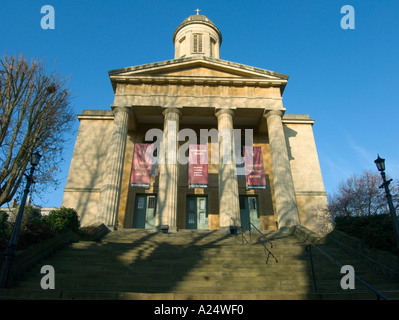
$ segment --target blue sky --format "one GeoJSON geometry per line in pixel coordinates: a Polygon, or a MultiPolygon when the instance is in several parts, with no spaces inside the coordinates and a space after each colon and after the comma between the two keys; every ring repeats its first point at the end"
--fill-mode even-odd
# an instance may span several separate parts
{"type": "MultiPolygon", "coordinates": [[[[379,153],[386,161],[387,175],[399,179],[399,154],[397,129],[399,114],[399,83],[397,77],[399,69],[399,0],[290,0],[204,1],[178,0],[171,1],[131,0],[98,1],[88,0],[2,0],[0,15],[0,54],[24,53],[28,57],[44,57],[50,69],[55,64],[58,72],[70,78],[70,88],[73,93],[73,107],[77,115],[84,109],[109,109],[113,101],[113,93],[108,74],[108,70],[172,59],[175,55],[171,36],[178,25],[198,8],[219,27],[222,33],[221,59],[279,72],[290,76],[282,101],[288,113],[308,114],[316,121],[313,128],[326,192],[333,193],[341,180],[365,170],[375,170],[374,161],[379,153]],[[52,5],[55,10],[55,30],[42,30],[40,23],[43,16],[40,12],[43,5],[52,5]],[[355,30],[341,29],[341,7],[345,5],[352,5],[355,11],[355,30]]],[[[60,207],[76,136],[72,136],[72,141],[65,150],[65,163],[59,176],[62,180],[58,190],[49,189],[42,199],[35,198],[35,204],[60,207]]]]}

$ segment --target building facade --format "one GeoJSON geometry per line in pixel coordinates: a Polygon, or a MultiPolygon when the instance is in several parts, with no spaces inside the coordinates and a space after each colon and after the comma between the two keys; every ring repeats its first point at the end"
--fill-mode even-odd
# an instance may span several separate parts
{"type": "Polygon", "coordinates": [[[175,59],[109,71],[110,78],[114,92],[114,102],[109,110],[85,110],[78,117],[80,124],[63,199],[62,206],[75,208],[79,213],[82,226],[100,222],[113,227],[157,229],[166,224],[170,231],[182,229],[228,229],[231,225],[255,226],[263,230],[272,230],[301,224],[314,230],[314,214],[327,203],[312,127],[314,122],[308,115],[288,114],[281,101],[288,79],[287,75],[220,59],[221,31],[206,16],[197,14],[189,17],[180,24],[174,33],[175,59]]]}

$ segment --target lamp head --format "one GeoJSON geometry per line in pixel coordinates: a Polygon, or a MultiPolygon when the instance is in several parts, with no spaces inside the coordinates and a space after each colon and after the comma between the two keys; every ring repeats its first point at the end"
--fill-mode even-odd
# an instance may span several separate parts
{"type": "Polygon", "coordinates": [[[33,166],[37,166],[40,160],[41,156],[38,152],[36,152],[32,154],[31,159],[31,165],[33,166]]]}
{"type": "Polygon", "coordinates": [[[378,158],[374,161],[377,167],[378,171],[383,172],[381,171],[385,171],[385,159],[380,158],[378,154],[378,158]]]}

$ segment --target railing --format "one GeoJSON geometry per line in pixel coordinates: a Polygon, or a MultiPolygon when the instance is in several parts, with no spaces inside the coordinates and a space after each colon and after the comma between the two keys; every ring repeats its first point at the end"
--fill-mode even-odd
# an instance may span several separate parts
{"type": "Polygon", "coordinates": [[[251,230],[253,227],[262,238],[261,242],[262,242],[264,248],[265,258],[265,263],[268,264],[269,257],[272,256],[275,260],[277,264],[278,262],[277,258],[273,255],[273,254],[267,247],[267,243],[271,244],[270,245],[270,248],[273,248],[273,245],[271,241],[267,239],[265,235],[264,235],[253,223],[249,222],[244,226],[238,227],[239,228],[241,232],[242,242],[244,245],[244,241],[248,244],[252,244],[252,234],[251,230]],[[249,242],[246,238],[244,234],[247,228],[248,228],[249,234],[249,242]]]}
{"type": "MultiPolygon", "coordinates": [[[[312,243],[310,243],[306,246],[306,250],[309,254],[309,259],[310,257],[312,275],[314,288],[315,293],[318,293],[314,268],[312,252],[312,247],[316,248],[318,250],[325,256],[334,263],[341,267],[342,269],[343,265],[329,255],[323,250],[319,247],[312,243]]],[[[376,294],[378,301],[381,297],[384,300],[389,300],[388,298],[374,288],[359,277],[357,275],[350,272],[353,276],[370,290],[374,293],[376,294]]]]}

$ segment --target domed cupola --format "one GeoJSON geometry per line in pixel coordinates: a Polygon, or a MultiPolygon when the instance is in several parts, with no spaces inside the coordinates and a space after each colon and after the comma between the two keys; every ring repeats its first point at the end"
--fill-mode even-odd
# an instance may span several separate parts
{"type": "Polygon", "coordinates": [[[203,55],[220,59],[220,47],[222,40],[222,36],[220,31],[212,21],[205,16],[199,14],[200,9],[197,9],[197,15],[192,15],[185,19],[177,28],[174,33],[173,38],[175,49],[175,59],[185,57],[203,55]]]}

